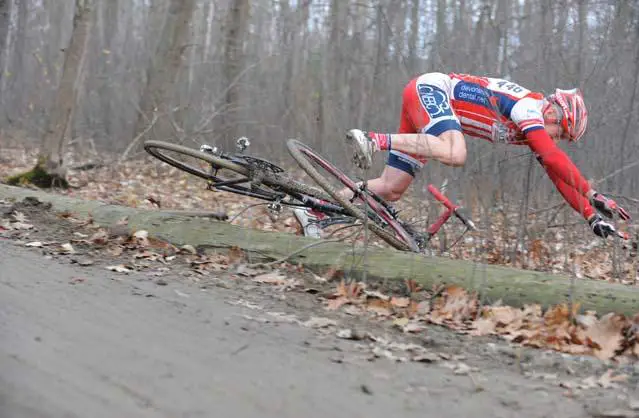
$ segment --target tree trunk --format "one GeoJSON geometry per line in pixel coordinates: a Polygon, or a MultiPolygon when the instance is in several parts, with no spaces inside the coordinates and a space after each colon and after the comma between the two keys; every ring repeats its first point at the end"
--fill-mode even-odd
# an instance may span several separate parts
{"type": "Polygon", "coordinates": [[[509,59],[509,41],[510,33],[509,28],[511,20],[511,1],[507,0],[498,0],[497,23],[496,27],[499,56],[498,55],[497,63],[496,74],[510,78],[510,72],[508,67],[509,59]]]}
{"type": "Polygon", "coordinates": [[[140,102],[140,112],[138,116],[134,135],[135,139],[152,136],[165,139],[171,136],[174,132],[171,126],[171,110],[170,106],[173,86],[179,70],[185,43],[189,36],[189,27],[195,4],[195,0],[170,0],[168,15],[162,29],[158,45],[148,71],[146,86],[140,102]]]}
{"type": "Polygon", "coordinates": [[[87,41],[90,32],[91,18],[91,5],[89,0],[76,0],[72,32],[69,46],[65,52],[65,56],[62,75],[55,99],[49,115],[48,127],[44,135],[36,166],[29,172],[15,176],[9,179],[9,184],[17,184],[28,182],[40,187],[68,187],[66,180],[66,169],[63,162],[66,140],[66,134],[70,125],[78,89],[77,82],[81,75],[87,41]]]}
{"type": "Polygon", "coordinates": [[[15,55],[16,41],[18,29],[17,25],[12,25],[12,13],[18,20],[20,17],[19,13],[24,7],[19,5],[16,0],[2,0],[2,12],[0,24],[0,56],[0,109],[2,109],[2,116],[3,120],[9,117],[11,113],[7,107],[7,103],[11,102],[11,81],[15,80],[15,77],[9,77],[15,55]]]}
{"type": "MultiPolygon", "coordinates": [[[[116,72],[118,67],[119,54],[113,53],[119,28],[119,4],[118,0],[110,0],[103,2],[100,6],[101,28],[100,37],[103,50],[101,56],[103,60],[101,70],[108,74],[112,74],[116,72]]],[[[102,100],[101,107],[101,119],[103,123],[105,131],[108,137],[112,137],[116,129],[113,125],[116,120],[112,98],[110,91],[112,87],[111,83],[104,80],[101,84],[99,90],[99,94],[102,100]]]]}
{"type": "Polygon", "coordinates": [[[418,37],[420,24],[419,19],[419,14],[420,0],[412,0],[410,23],[410,28],[408,36],[408,71],[411,78],[417,75],[418,45],[418,37]]]}
{"type": "Polygon", "coordinates": [[[584,74],[585,72],[584,63],[587,59],[586,48],[586,38],[588,30],[587,14],[588,12],[587,8],[588,6],[587,0],[578,0],[578,55],[576,59],[575,80],[576,85],[580,86],[584,80],[584,74]]]}
{"type": "Polygon", "coordinates": [[[443,60],[443,53],[445,46],[444,44],[446,39],[447,30],[446,23],[446,0],[437,0],[436,23],[436,31],[434,41],[431,63],[433,71],[441,71],[443,60]]]}
{"type": "Polygon", "coordinates": [[[225,109],[222,127],[227,139],[226,143],[229,145],[238,137],[239,111],[242,92],[240,80],[244,65],[244,42],[248,24],[249,9],[250,5],[248,0],[232,0],[226,21],[225,39],[224,60],[223,68],[226,92],[225,97],[225,109]]]}
{"type": "MultiPolygon", "coordinates": [[[[6,44],[7,36],[9,31],[11,11],[11,0],[0,0],[0,69],[5,69],[6,51],[6,44]]],[[[0,79],[4,76],[0,70],[0,79]]]]}

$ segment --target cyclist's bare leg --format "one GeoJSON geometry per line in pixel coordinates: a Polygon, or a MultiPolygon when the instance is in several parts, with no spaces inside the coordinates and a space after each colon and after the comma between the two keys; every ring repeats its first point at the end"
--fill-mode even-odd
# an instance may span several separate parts
{"type": "Polygon", "coordinates": [[[460,131],[454,130],[448,130],[437,136],[422,133],[412,134],[392,134],[392,149],[413,155],[419,158],[424,158],[437,160],[446,165],[453,166],[461,166],[465,164],[467,152],[465,140],[463,135],[460,131]]]}
{"type": "Polygon", "coordinates": [[[437,136],[423,133],[405,133],[391,134],[365,133],[358,129],[352,129],[347,132],[346,140],[355,146],[355,163],[361,167],[370,167],[373,159],[373,153],[377,151],[384,151],[389,149],[409,155],[418,160],[433,159],[450,166],[461,166],[465,164],[467,153],[465,139],[462,133],[458,130],[451,129],[443,132],[437,136]]]}
{"type": "MultiPolygon", "coordinates": [[[[413,181],[413,176],[397,168],[386,165],[381,175],[381,176],[367,181],[367,188],[375,193],[387,201],[398,201],[413,181]]],[[[339,193],[349,199],[353,196],[352,190],[345,188],[339,191],[339,193]]]]}

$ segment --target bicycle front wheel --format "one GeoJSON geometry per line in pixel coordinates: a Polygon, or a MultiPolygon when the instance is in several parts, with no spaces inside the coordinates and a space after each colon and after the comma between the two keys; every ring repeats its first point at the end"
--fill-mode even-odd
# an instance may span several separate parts
{"type": "Polygon", "coordinates": [[[419,252],[420,250],[416,242],[393,215],[369,192],[359,190],[358,184],[331,163],[302,142],[291,138],[287,142],[287,147],[292,156],[309,176],[314,180],[338,203],[353,216],[362,221],[367,220],[368,229],[392,246],[400,250],[419,252]],[[365,212],[350,200],[340,195],[334,184],[343,186],[355,193],[356,199],[364,204],[365,212]]]}

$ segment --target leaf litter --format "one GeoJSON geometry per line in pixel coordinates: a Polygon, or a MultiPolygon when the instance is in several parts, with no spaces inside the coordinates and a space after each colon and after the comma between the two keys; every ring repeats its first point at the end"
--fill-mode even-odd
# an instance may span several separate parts
{"type": "Polygon", "coordinates": [[[477,294],[468,292],[460,286],[453,285],[440,289],[434,289],[435,299],[418,301],[410,298],[389,296],[375,291],[368,291],[364,283],[346,283],[342,281],[325,299],[325,308],[329,310],[344,310],[349,307],[357,307],[356,311],[351,310],[350,314],[368,314],[371,318],[389,321],[392,326],[406,333],[417,333],[423,331],[427,324],[443,325],[458,332],[475,336],[496,335],[512,343],[530,347],[549,349],[565,353],[594,356],[601,360],[635,359],[639,354],[639,315],[632,318],[619,314],[607,314],[600,317],[590,311],[578,316],[578,304],[571,309],[565,304],[555,306],[543,311],[540,305],[527,305],[521,308],[505,306],[498,302],[492,305],[480,307],[477,294]]]}

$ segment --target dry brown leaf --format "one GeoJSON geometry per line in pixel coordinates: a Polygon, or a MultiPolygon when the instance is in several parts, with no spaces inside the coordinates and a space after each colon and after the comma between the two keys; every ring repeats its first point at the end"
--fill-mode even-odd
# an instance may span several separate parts
{"type": "Polygon", "coordinates": [[[228,264],[231,265],[235,264],[245,259],[245,255],[244,251],[240,248],[236,246],[232,246],[228,251],[228,264]]]}
{"type": "Polygon", "coordinates": [[[336,310],[338,309],[342,306],[350,303],[349,299],[345,297],[339,297],[332,299],[328,300],[327,304],[327,308],[330,310],[336,310]]]}
{"type": "Polygon", "coordinates": [[[470,295],[462,287],[455,285],[450,285],[442,292],[442,296],[437,299],[430,314],[428,319],[433,322],[439,324],[447,323],[451,325],[461,326],[467,320],[473,318],[477,312],[478,303],[475,295],[470,295]]]}
{"type": "Polygon", "coordinates": [[[417,293],[424,289],[413,279],[406,279],[405,282],[406,287],[409,293],[417,293]]]}
{"type": "Polygon", "coordinates": [[[277,270],[269,273],[262,274],[257,276],[252,279],[254,282],[273,285],[282,285],[287,284],[286,275],[282,274],[277,270]]]}
{"type": "Polygon", "coordinates": [[[390,301],[390,303],[393,307],[398,308],[406,308],[410,306],[411,302],[410,298],[406,297],[392,297],[390,301]]]}
{"type": "Polygon", "coordinates": [[[628,320],[622,315],[609,313],[589,327],[584,330],[580,334],[585,341],[593,348],[593,354],[600,359],[605,360],[613,358],[617,350],[620,349],[623,338],[622,332],[628,324],[628,320]]]}
{"type": "Polygon", "coordinates": [[[90,242],[101,245],[106,244],[108,240],[108,234],[105,230],[101,228],[92,235],[89,239],[90,242]]]}
{"type": "Polygon", "coordinates": [[[490,318],[482,317],[473,322],[470,334],[476,336],[489,335],[495,333],[495,322],[490,318]]]}
{"type": "Polygon", "coordinates": [[[337,298],[342,297],[346,298],[351,301],[355,301],[361,299],[363,295],[364,286],[361,283],[351,282],[347,284],[342,280],[338,285],[332,297],[337,298]]]}
{"type": "Polygon", "coordinates": [[[366,310],[370,312],[374,313],[379,316],[383,316],[386,317],[391,316],[393,312],[392,307],[389,301],[378,299],[372,299],[366,302],[366,310]]]}

